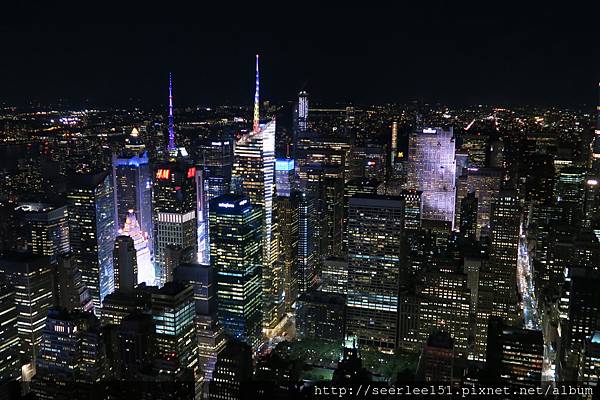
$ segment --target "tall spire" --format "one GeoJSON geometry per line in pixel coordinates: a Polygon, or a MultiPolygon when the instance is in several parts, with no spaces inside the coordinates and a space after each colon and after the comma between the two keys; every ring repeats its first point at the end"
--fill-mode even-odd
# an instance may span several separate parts
{"type": "Polygon", "coordinates": [[[259,129],[259,117],[260,119],[259,112],[259,56],[257,53],[256,58],[256,78],[255,87],[254,106],[253,129],[253,133],[258,133],[259,129]]]}
{"type": "Polygon", "coordinates": [[[169,72],[169,121],[168,119],[169,127],[169,139],[168,150],[171,151],[176,150],[175,139],[174,126],[173,107],[172,84],[172,76],[169,72]]]}

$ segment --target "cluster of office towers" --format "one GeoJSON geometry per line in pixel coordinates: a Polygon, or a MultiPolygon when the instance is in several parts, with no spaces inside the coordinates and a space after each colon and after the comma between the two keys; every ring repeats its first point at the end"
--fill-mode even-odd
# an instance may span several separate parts
{"type": "MultiPolygon", "coordinates": [[[[299,93],[291,158],[275,159],[276,121],[260,121],[258,56],[253,126],[236,140],[215,140],[205,145],[202,160],[192,160],[185,148],[176,146],[171,80],[169,86],[168,140],[161,163],[151,166],[143,141],[143,130],[133,129],[122,153],[114,156],[112,171],[70,176],[67,206],[58,208],[40,204],[23,204],[21,208],[30,226],[29,253],[17,253],[0,260],[2,317],[0,372],[15,377],[37,374],[33,385],[45,397],[53,399],[52,377],[76,375],[82,382],[99,382],[107,376],[102,363],[118,360],[115,374],[143,379],[190,374],[211,381],[218,356],[229,337],[244,342],[256,349],[268,338],[282,334],[293,316],[299,336],[341,340],[346,336],[356,337],[360,346],[392,354],[395,350],[422,351],[421,372],[435,380],[454,359],[496,363],[515,383],[540,382],[544,345],[541,332],[524,329],[516,280],[524,203],[514,185],[510,186],[500,142],[481,151],[477,137],[465,137],[458,146],[453,129],[418,127],[410,134],[407,161],[397,151],[398,124],[393,122],[386,179],[352,177],[348,142],[316,141],[309,128],[307,92],[299,93]],[[505,342],[518,350],[498,359],[497,346],[505,342]],[[134,370],[142,360],[154,367],[149,371],[134,370]],[[101,349],[110,336],[110,351],[101,349]],[[451,349],[448,363],[441,362],[451,349]],[[101,326],[113,326],[109,334],[101,326]]],[[[595,327],[584,321],[586,331],[578,336],[582,344],[595,327]]],[[[352,110],[348,110],[344,129],[352,129],[352,110]]],[[[584,286],[575,274],[568,282],[584,286]]],[[[596,338],[587,344],[598,347],[596,338]]]]}

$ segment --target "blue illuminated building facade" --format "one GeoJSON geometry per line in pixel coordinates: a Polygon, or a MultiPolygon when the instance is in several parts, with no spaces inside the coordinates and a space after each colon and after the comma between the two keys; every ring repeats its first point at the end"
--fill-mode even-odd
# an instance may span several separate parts
{"type": "Polygon", "coordinates": [[[71,178],[70,189],[67,197],[69,213],[69,232],[73,259],[81,273],[84,282],[89,290],[96,310],[98,310],[104,297],[113,291],[114,284],[113,273],[113,250],[116,231],[115,220],[116,222],[113,180],[111,172],[99,172],[101,173],[76,175],[71,178]]]}
{"type": "Polygon", "coordinates": [[[278,158],[277,160],[276,158],[275,169],[276,195],[278,196],[289,197],[294,183],[294,159],[278,158]]]}

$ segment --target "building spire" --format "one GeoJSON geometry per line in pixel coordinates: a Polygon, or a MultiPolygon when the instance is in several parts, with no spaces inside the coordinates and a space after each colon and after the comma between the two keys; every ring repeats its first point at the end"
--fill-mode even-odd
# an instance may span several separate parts
{"type": "Polygon", "coordinates": [[[257,53],[256,58],[256,77],[255,88],[254,105],[253,128],[253,133],[258,133],[259,129],[259,117],[260,119],[259,110],[259,56],[257,53]]]}
{"type": "Polygon", "coordinates": [[[169,115],[168,120],[169,128],[169,136],[168,151],[176,150],[175,139],[174,126],[173,107],[172,84],[172,75],[173,74],[169,73],[169,115]]]}

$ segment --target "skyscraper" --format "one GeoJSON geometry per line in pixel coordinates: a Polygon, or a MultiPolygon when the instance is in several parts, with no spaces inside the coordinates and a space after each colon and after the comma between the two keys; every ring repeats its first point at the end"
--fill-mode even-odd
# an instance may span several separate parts
{"type": "Polygon", "coordinates": [[[87,391],[82,391],[84,386],[76,386],[77,383],[91,385],[104,379],[108,368],[104,347],[103,333],[100,328],[99,320],[91,313],[83,312],[76,312],[70,313],[64,309],[52,308],[48,314],[48,318],[43,330],[39,357],[36,364],[37,371],[33,384],[33,392],[41,399],[67,399],[84,395],[89,396],[95,386],[87,386],[87,391]]]}
{"type": "Polygon", "coordinates": [[[234,154],[233,179],[238,182],[240,194],[247,196],[252,205],[261,207],[263,215],[262,222],[262,249],[263,253],[262,258],[263,293],[262,300],[264,308],[263,313],[263,321],[266,328],[275,327],[283,315],[283,299],[282,270],[276,263],[278,257],[276,244],[273,233],[274,224],[273,213],[275,190],[275,120],[261,126],[259,119],[259,81],[258,58],[257,54],[256,59],[256,85],[253,127],[252,131],[243,135],[236,143],[234,154]]]}
{"type": "Polygon", "coordinates": [[[477,304],[475,357],[483,361],[486,356],[485,347],[487,343],[488,319],[493,316],[502,318],[509,324],[515,324],[519,317],[517,290],[517,268],[521,213],[518,199],[516,193],[510,190],[502,190],[499,196],[493,204],[490,224],[491,240],[489,261],[483,264],[479,273],[479,284],[477,294],[477,304]]]}
{"type": "Polygon", "coordinates": [[[344,183],[343,220],[343,237],[344,249],[347,249],[348,239],[348,217],[349,199],[355,195],[377,195],[377,190],[381,182],[375,179],[359,178],[354,178],[344,183]]]}
{"type": "Polygon", "coordinates": [[[471,293],[468,284],[468,275],[461,270],[462,266],[456,265],[452,259],[443,256],[435,257],[431,265],[427,265],[419,290],[418,295],[420,299],[419,312],[419,342],[425,344],[431,334],[439,330],[445,330],[453,339],[453,350],[457,356],[467,358],[470,353],[469,340],[471,333],[471,293]]]}
{"type": "Polygon", "coordinates": [[[210,265],[196,264],[182,264],[177,267],[174,272],[174,281],[192,286],[194,290],[195,310],[195,320],[199,354],[200,366],[204,382],[210,381],[212,377],[218,355],[225,345],[226,341],[222,324],[219,322],[217,314],[217,275],[214,266],[210,265]]]}
{"type": "Polygon", "coordinates": [[[598,386],[600,381],[600,331],[594,331],[586,340],[581,358],[578,376],[578,384],[588,386],[598,386]]]}
{"type": "Polygon", "coordinates": [[[280,225],[281,242],[280,247],[280,258],[279,262],[282,263],[286,312],[291,312],[292,307],[298,296],[298,292],[299,230],[299,223],[300,207],[302,194],[298,190],[294,190],[286,196],[282,195],[277,197],[277,218],[280,225]]]}
{"type": "Polygon", "coordinates": [[[113,255],[114,285],[114,290],[120,290],[124,292],[131,292],[137,284],[138,278],[138,269],[136,253],[132,237],[121,235],[116,237],[113,255]]]}
{"type": "Polygon", "coordinates": [[[404,203],[399,197],[383,196],[356,196],[350,199],[349,207],[348,250],[349,263],[346,332],[350,335],[356,335],[361,344],[391,353],[397,346],[398,325],[398,302],[400,281],[403,274],[402,270],[403,263],[402,246],[404,203]]]}
{"type": "Polygon", "coordinates": [[[209,201],[224,194],[230,193],[230,189],[233,161],[233,153],[234,141],[230,137],[226,136],[217,140],[213,140],[205,142],[199,145],[197,151],[197,159],[200,166],[202,167],[207,190],[206,200],[209,201]]]}
{"type": "Polygon", "coordinates": [[[26,223],[26,237],[28,246],[33,254],[41,255],[50,257],[51,261],[56,262],[58,255],[69,252],[70,248],[69,239],[68,213],[66,205],[59,207],[41,203],[21,203],[17,208],[26,223]]]}
{"type": "Polygon", "coordinates": [[[456,194],[456,204],[457,214],[455,217],[455,225],[460,226],[460,208],[462,199],[467,196],[469,192],[474,192],[477,199],[477,207],[476,234],[478,241],[481,236],[489,237],[490,231],[490,218],[492,202],[498,197],[504,172],[501,168],[468,168],[458,177],[456,194]]]}
{"type": "Polygon", "coordinates": [[[305,177],[302,188],[314,202],[315,212],[315,223],[314,227],[316,239],[315,244],[319,260],[331,256],[341,256],[343,251],[344,194],[344,169],[341,165],[319,164],[311,164],[300,167],[300,174],[305,177]]]}
{"type": "Polygon", "coordinates": [[[209,214],[207,198],[208,198],[208,189],[203,168],[197,167],[195,171],[196,187],[196,208],[197,230],[197,253],[196,258],[199,263],[207,264],[210,263],[209,228],[208,218],[209,214]]]}
{"type": "Polygon", "coordinates": [[[319,285],[318,290],[322,292],[344,294],[342,295],[347,295],[348,291],[348,261],[344,258],[333,258],[327,258],[323,260],[320,266],[319,277],[319,285]]]}
{"type": "Polygon", "coordinates": [[[408,180],[408,188],[423,191],[422,200],[423,204],[422,211],[422,218],[427,219],[454,222],[455,204],[455,147],[453,129],[446,130],[439,128],[426,128],[410,134],[409,143],[408,180]]]}
{"type": "Polygon", "coordinates": [[[6,385],[9,381],[18,380],[21,376],[19,354],[19,340],[17,328],[17,320],[18,316],[15,298],[16,291],[12,286],[0,279],[0,385],[6,385]]]}
{"type": "Polygon", "coordinates": [[[177,148],[175,144],[175,138],[173,116],[173,103],[171,74],[169,77],[169,129],[168,160],[155,168],[153,200],[155,243],[155,275],[157,284],[162,285],[172,280],[173,269],[180,260],[167,260],[169,247],[189,255],[191,259],[183,261],[196,262],[198,250],[198,225],[197,221],[198,203],[198,178],[196,168],[191,161],[184,148],[177,148]]]}
{"type": "Polygon", "coordinates": [[[112,255],[116,233],[113,184],[112,176],[108,171],[99,173],[74,175],[71,179],[71,188],[67,195],[69,211],[69,231],[72,254],[76,266],[81,272],[83,280],[90,292],[95,308],[99,310],[102,299],[113,290],[113,259],[112,255]]]}
{"type": "Polygon", "coordinates": [[[139,131],[134,127],[129,137],[129,141],[124,150],[118,155],[114,154],[112,163],[115,192],[115,207],[117,218],[117,228],[123,229],[130,213],[135,213],[141,231],[148,241],[150,254],[152,255],[154,244],[153,239],[152,202],[152,172],[147,152],[139,137],[139,131]]]}
{"type": "Polygon", "coordinates": [[[167,375],[176,376],[195,376],[198,372],[198,349],[194,319],[195,311],[193,286],[174,282],[168,282],[158,290],[154,288],[149,288],[151,295],[151,312],[154,319],[156,336],[157,354],[156,366],[158,370],[167,375]]]}
{"type": "Polygon", "coordinates": [[[253,373],[252,354],[252,347],[245,343],[235,340],[230,340],[223,351],[219,355],[216,365],[213,379],[210,383],[210,400],[235,400],[244,398],[247,393],[243,392],[242,385],[252,380],[253,373]]]}
{"type": "MultiPolygon", "coordinates": [[[[591,144],[591,155],[592,159],[591,160],[592,168],[593,172],[597,174],[600,173],[600,98],[599,102],[596,107],[597,115],[597,120],[594,139],[591,144]]],[[[600,95],[600,82],[598,87],[600,95]]]]}
{"type": "Polygon", "coordinates": [[[507,190],[501,192],[499,196],[492,205],[491,226],[490,268],[497,279],[496,284],[496,289],[500,296],[504,297],[506,310],[512,308],[517,300],[517,291],[516,284],[518,253],[520,234],[521,213],[519,201],[516,192],[507,190]]]}
{"type": "Polygon", "coordinates": [[[600,297],[598,293],[598,286],[600,282],[600,274],[587,266],[569,268],[565,296],[567,303],[565,313],[560,328],[562,332],[561,354],[559,354],[561,359],[558,371],[560,377],[568,379],[574,379],[584,356],[581,351],[586,349],[586,344],[595,331],[600,330],[600,297]]]}
{"type": "Polygon", "coordinates": [[[54,283],[55,289],[55,304],[70,311],[74,310],[89,311],[93,311],[93,302],[88,289],[83,281],[81,272],[75,264],[72,254],[63,254],[58,257],[58,262],[55,269],[54,283]]]}
{"type": "Polygon", "coordinates": [[[299,201],[298,232],[298,256],[297,279],[298,293],[299,295],[308,291],[316,285],[317,281],[317,250],[315,234],[316,215],[315,214],[314,200],[304,192],[299,192],[299,201]]]}
{"type": "Polygon", "coordinates": [[[393,170],[395,162],[397,150],[398,140],[398,122],[393,120],[392,125],[391,135],[390,158],[390,166],[393,170]]]}
{"type": "Polygon", "coordinates": [[[211,201],[210,209],[211,261],[216,270],[217,276],[217,291],[219,320],[229,334],[254,346],[258,344],[261,337],[261,305],[262,284],[261,279],[262,257],[263,253],[261,248],[262,236],[261,222],[263,217],[261,208],[252,205],[248,197],[236,195],[224,195],[211,201]]]}
{"type": "Polygon", "coordinates": [[[275,165],[275,173],[276,195],[284,197],[289,197],[291,191],[294,187],[294,159],[278,158],[275,165]]]}
{"type": "Polygon", "coordinates": [[[24,359],[35,360],[35,355],[41,339],[41,331],[45,324],[48,309],[53,305],[52,271],[49,257],[33,255],[28,253],[12,253],[0,259],[0,274],[8,284],[14,287],[17,316],[17,327],[19,339],[19,352],[24,359]]]}
{"type": "Polygon", "coordinates": [[[197,247],[197,200],[196,169],[184,158],[173,160],[158,167],[155,173],[155,179],[153,205],[155,220],[155,238],[156,242],[155,251],[156,268],[155,273],[157,282],[161,285],[172,279],[172,270],[167,267],[167,251],[169,247],[174,247],[194,255],[194,259],[189,261],[196,261],[197,247]]]}
{"type": "Polygon", "coordinates": [[[492,317],[489,322],[487,352],[486,362],[489,371],[493,374],[492,379],[493,383],[504,383],[518,387],[526,386],[537,387],[541,385],[544,350],[544,342],[542,332],[517,328],[506,326],[500,318],[492,317]]]}
{"type": "Polygon", "coordinates": [[[123,229],[119,229],[119,234],[122,235],[129,236],[132,240],[134,245],[137,268],[137,280],[134,285],[144,282],[148,285],[155,285],[155,272],[150,251],[150,243],[149,236],[142,231],[136,217],[135,213],[130,212],[127,217],[123,229]]]}
{"type": "Polygon", "coordinates": [[[298,128],[298,132],[303,132],[307,131],[308,125],[308,114],[309,112],[308,93],[303,90],[298,93],[298,115],[297,120],[298,128]]]}
{"type": "Polygon", "coordinates": [[[478,200],[475,196],[475,192],[469,192],[466,197],[461,200],[460,209],[460,233],[463,238],[468,238],[472,240],[476,240],[477,216],[478,200]]]}

